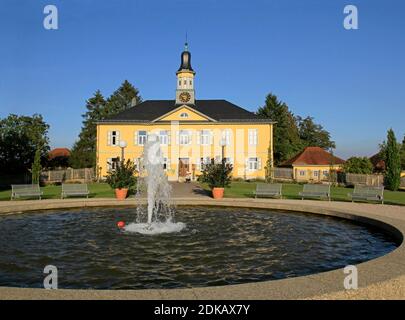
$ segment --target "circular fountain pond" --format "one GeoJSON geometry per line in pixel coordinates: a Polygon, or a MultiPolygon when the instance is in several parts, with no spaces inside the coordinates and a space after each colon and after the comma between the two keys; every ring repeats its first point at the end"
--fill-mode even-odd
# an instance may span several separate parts
{"type": "Polygon", "coordinates": [[[117,229],[117,221],[123,220],[129,222],[134,221],[134,208],[89,208],[18,214],[0,217],[0,286],[31,287],[41,287],[44,279],[43,269],[47,265],[57,266],[59,288],[128,289],[202,287],[271,280],[312,274],[355,264],[384,255],[396,248],[397,244],[391,236],[373,228],[342,219],[310,214],[257,209],[210,207],[177,207],[176,220],[186,224],[182,231],[151,235],[117,229]]]}

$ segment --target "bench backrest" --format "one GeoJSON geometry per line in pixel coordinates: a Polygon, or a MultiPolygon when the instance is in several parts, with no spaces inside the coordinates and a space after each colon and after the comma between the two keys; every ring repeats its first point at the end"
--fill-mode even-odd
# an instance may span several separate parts
{"type": "Polygon", "coordinates": [[[35,192],[35,193],[40,192],[40,188],[39,184],[20,184],[18,185],[11,185],[12,189],[12,192],[20,193],[24,193],[35,192]]]}
{"type": "Polygon", "coordinates": [[[330,194],[330,185],[322,184],[304,184],[303,188],[303,192],[309,193],[313,193],[320,194],[318,193],[325,194],[330,194]]]}
{"type": "Polygon", "coordinates": [[[65,192],[86,192],[88,191],[88,187],[87,184],[62,184],[62,191],[65,192]]]}
{"type": "Polygon", "coordinates": [[[354,194],[358,194],[368,196],[373,196],[371,197],[377,196],[382,197],[383,195],[384,190],[384,186],[371,186],[359,185],[355,185],[354,192],[354,194]]]}
{"type": "Polygon", "coordinates": [[[282,188],[282,184],[261,183],[260,184],[259,182],[256,186],[256,191],[259,192],[266,192],[277,193],[281,193],[282,188]]]}

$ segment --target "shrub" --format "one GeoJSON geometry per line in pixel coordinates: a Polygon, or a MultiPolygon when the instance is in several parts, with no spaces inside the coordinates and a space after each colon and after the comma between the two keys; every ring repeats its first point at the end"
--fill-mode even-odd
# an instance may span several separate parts
{"type": "Polygon", "coordinates": [[[135,164],[131,160],[127,160],[127,162],[120,162],[116,169],[113,171],[109,171],[106,178],[106,182],[114,189],[121,189],[125,188],[130,189],[134,187],[137,183],[137,179],[134,174],[136,173],[135,164]]]}
{"type": "Polygon", "coordinates": [[[369,158],[365,157],[351,157],[345,162],[344,166],[344,170],[346,173],[361,174],[371,174],[373,170],[373,166],[369,158]]]}
{"type": "Polygon", "coordinates": [[[221,188],[228,187],[231,181],[231,174],[233,168],[231,164],[223,162],[219,163],[214,163],[213,158],[211,163],[205,165],[200,178],[202,183],[207,183],[210,188],[221,188]]]}

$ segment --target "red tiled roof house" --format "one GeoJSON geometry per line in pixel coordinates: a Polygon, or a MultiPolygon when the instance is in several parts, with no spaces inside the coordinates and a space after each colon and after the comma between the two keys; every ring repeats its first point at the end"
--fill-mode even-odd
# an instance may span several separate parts
{"type": "Polygon", "coordinates": [[[300,181],[315,181],[313,182],[322,181],[327,181],[331,170],[340,171],[345,161],[344,160],[333,155],[320,147],[306,147],[303,151],[281,165],[283,167],[288,167],[293,168],[293,175],[295,180],[300,181]]]}

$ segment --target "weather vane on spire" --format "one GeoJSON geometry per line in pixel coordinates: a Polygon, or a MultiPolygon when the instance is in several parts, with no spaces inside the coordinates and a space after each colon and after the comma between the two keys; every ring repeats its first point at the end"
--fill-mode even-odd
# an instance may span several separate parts
{"type": "Polygon", "coordinates": [[[186,30],[185,41],[185,51],[188,51],[188,35],[186,30]]]}

